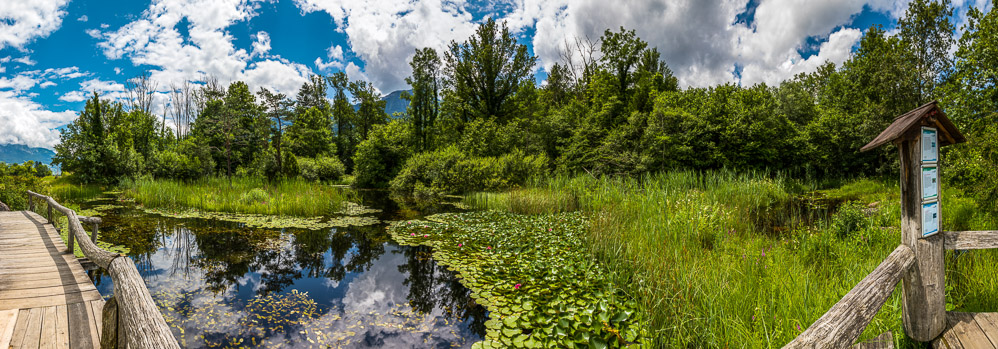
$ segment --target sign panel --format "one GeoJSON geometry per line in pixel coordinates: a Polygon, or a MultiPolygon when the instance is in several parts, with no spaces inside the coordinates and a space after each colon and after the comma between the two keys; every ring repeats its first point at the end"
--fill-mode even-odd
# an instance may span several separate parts
{"type": "Polygon", "coordinates": [[[936,199],[938,195],[938,172],[936,166],[926,166],[922,167],[921,180],[921,186],[922,200],[927,200],[936,199]]]}
{"type": "Polygon", "coordinates": [[[937,131],[937,130],[933,128],[923,127],[921,135],[921,161],[926,162],[934,162],[938,160],[937,131]]]}
{"type": "Polygon", "coordinates": [[[933,202],[931,203],[924,203],[922,206],[922,237],[932,235],[938,232],[940,227],[939,220],[939,202],[933,202]]]}

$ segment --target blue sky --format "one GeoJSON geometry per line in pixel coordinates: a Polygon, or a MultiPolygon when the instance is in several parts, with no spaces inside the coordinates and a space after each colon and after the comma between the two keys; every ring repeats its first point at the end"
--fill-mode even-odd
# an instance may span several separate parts
{"type": "MultiPolygon", "coordinates": [[[[0,142],[51,148],[58,140],[59,128],[74,119],[86,99],[94,90],[112,99],[125,99],[125,81],[146,70],[159,88],[153,109],[159,111],[169,104],[169,86],[211,75],[223,82],[245,80],[254,89],[265,87],[293,95],[309,75],[344,71],[353,79],[369,80],[384,93],[406,88],[404,78],[409,75],[408,61],[416,48],[433,47],[442,51],[451,40],[464,41],[486,17],[502,19],[539,59],[536,75],[539,84],[545,77],[544,69],[564,59],[564,43],[575,38],[598,38],[604,29],[626,26],[658,49],[684,87],[736,83],[746,85],[761,83],[775,84],[798,73],[812,71],[825,61],[840,63],[849,57],[865,30],[876,23],[890,30],[907,7],[905,0],[649,0],[620,2],[600,0],[508,0],[485,2],[454,0],[387,0],[377,1],[337,0],[172,0],[130,1],[31,0],[0,2],[0,142]]],[[[968,7],[990,8],[990,0],[956,0],[954,20],[959,26],[968,7]]]]}

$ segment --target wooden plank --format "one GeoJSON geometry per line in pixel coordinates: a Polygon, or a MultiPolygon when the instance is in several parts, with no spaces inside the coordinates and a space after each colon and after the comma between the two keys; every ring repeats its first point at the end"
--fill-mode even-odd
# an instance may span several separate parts
{"type": "Polygon", "coordinates": [[[986,249],[993,249],[998,248],[998,231],[944,231],[946,250],[963,250],[986,249]]]}
{"type": "Polygon", "coordinates": [[[56,328],[56,335],[55,348],[60,349],[68,349],[69,347],[68,313],[68,307],[65,305],[58,305],[56,308],[57,319],[56,328]]]}
{"type": "Polygon", "coordinates": [[[60,285],[56,286],[42,287],[25,290],[0,290],[0,302],[7,300],[39,298],[48,296],[63,295],[76,292],[96,291],[96,287],[90,283],[84,283],[82,284],[60,285]]]}
{"type": "Polygon", "coordinates": [[[64,285],[82,285],[87,284],[94,285],[91,281],[84,276],[75,273],[71,275],[44,274],[36,276],[32,275],[12,275],[8,278],[4,278],[0,279],[0,290],[23,290],[64,285]]]}
{"type": "Polygon", "coordinates": [[[41,266],[37,267],[33,266],[16,269],[0,269],[0,275],[27,274],[52,273],[65,272],[82,272],[82,267],[69,265],[62,265],[60,266],[41,266]]]}
{"type": "Polygon", "coordinates": [[[998,313],[977,313],[973,316],[987,337],[988,337],[992,344],[998,347],[998,313]]]}
{"type": "Polygon", "coordinates": [[[19,309],[18,316],[10,345],[11,348],[20,348],[24,338],[26,332],[30,309],[19,309]]]}
{"type": "Polygon", "coordinates": [[[10,347],[10,343],[14,332],[14,328],[17,320],[18,309],[8,310],[0,311],[0,348],[6,349],[10,347]]]}
{"type": "Polygon", "coordinates": [[[33,348],[38,348],[40,340],[42,322],[42,318],[44,310],[43,308],[32,308],[29,312],[29,318],[26,327],[25,333],[20,348],[30,349],[33,348]]]}
{"type": "Polygon", "coordinates": [[[996,348],[987,337],[984,332],[978,324],[971,313],[953,312],[948,312],[947,317],[948,323],[960,342],[965,348],[996,348]]]}
{"type": "Polygon", "coordinates": [[[44,308],[42,323],[40,343],[39,348],[52,348],[55,344],[55,336],[57,324],[56,306],[44,308]]]}
{"type": "Polygon", "coordinates": [[[87,318],[86,322],[89,327],[90,338],[92,347],[96,349],[100,347],[100,339],[99,334],[101,329],[99,324],[96,319],[99,318],[99,313],[95,314],[93,310],[93,303],[101,300],[91,301],[83,303],[87,318]]]}
{"type": "Polygon", "coordinates": [[[0,310],[13,309],[26,309],[36,307],[41,307],[57,305],[63,305],[100,299],[101,297],[99,293],[95,291],[85,291],[77,293],[71,293],[63,295],[39,297],[35,298],[25,298],[5,300],[0,303],[0,310]]]}
{"type": "Polygon", "coordinates": [[[949,330],[944,331],[940,337],[933,342],[933,348],[938,349],[963,349],[964,347],[954,331],[947,329],[949,330]]]}
{"type": "Polygon", "coordinates": [[[91,332],[89,318],[86,310],[89,306],[85,303],[68,304],[69,329],[70,349],[94,349],[92,342],[92,336],[96,334],[91,332]]]}

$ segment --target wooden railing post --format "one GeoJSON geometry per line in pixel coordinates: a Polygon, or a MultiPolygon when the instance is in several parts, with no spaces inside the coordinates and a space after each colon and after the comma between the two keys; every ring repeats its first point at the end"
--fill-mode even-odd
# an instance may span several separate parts
{"type": "Polygon", "coordinates": [[[98,237],[99,223],[97,222],[93,222],[92,225],[91,241],[96,244],[97,242],[98,237]]]}
{"type": "Polygon", "coordinates": [[[918,128],[914,128],[901,140],[899,147],[901,170],[901,217],[902,243],[911,248],[915,256],[915,263],[903,277],[903,306],[902,315],[904,329],[908,336],[918,341],[927,342],[933,340],[942,333],[946,326],[945,292],[944,239],[942,233],[924,238],[922,232],[922,215],[923,207],[921,189],[922,170],[920,140],[922,131],[918,128]]]}
{"type": "Polygon", "coordinates": [[[116,297],[112,296],[105,304],[102,311],[102,328],[100,346],[101,349],[108,349],[125,348],[125,334],[120,332],[118,310],[116,297]]]}

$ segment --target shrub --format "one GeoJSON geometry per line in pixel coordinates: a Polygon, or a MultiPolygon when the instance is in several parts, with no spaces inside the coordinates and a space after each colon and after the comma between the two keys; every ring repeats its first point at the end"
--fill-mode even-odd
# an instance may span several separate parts
{"type": "Polygon", "coordinates": [[[391,183],[393,191],[411,193],[417,192],[449,193],[464,193],[474,191],[488,191],[506,189],[522,185],[531,177],[545,173],[549,160],[543,155],[528,155],[517,149],[499,157],[470,157],[453,146],[435,151],[418,154],[409,159],[399,174],[391,183]]]}
{"type": "Polygon", "coordinates": [[[831,230],[840,238],[844,238],[853,236],[858,232],[868,227],[869,222],[864,211],[865,206],[858,202],[851,201],[842,205],[833,216],[831,222],[831,230]]]}
{"type": "Polygon", "coordinates": [[[411,131],[407,123],[399,120],[395,120],[388,124],[382,125],[375,125],[368,138],[360,143],[354,156],[354,173],[356,177],[354,185],[363,188],[384,188],[388,186],[390,180],[395,177],[411,154],[411,147],[409,143],[411,131]]]}
{"type": "Polygon", "coordinates": [[[265,203],[270,200],[270,196],[267,192],[260,188],[254,188],[249,191],[242,194],[240,198],[240,203],[246,204],[265,203]]]}
{"type": "Polygon", "coordinates": [[[172,148],[157,153],[150,156],[154,159],[149,166],[154,177],[160,178],[164,178],[184,180],[193,180],[203,178],[204,176],[212,174],[215,164],[206,147],[188,139],[181,142],[172,148]]]}
{"type": "Polygon", "coordinates": [[[345,171],[345,166],[340,162],[338,158],[325,156],[321,156],[315,159],[309,158],[299,158],[297,162],[302,178],[313,181],[337,181],[342,177],[345,171]]]}

